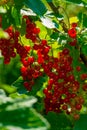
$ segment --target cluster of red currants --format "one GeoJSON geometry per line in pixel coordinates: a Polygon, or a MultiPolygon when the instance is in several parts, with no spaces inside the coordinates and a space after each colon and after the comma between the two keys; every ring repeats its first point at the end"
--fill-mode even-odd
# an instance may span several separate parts
{"type": "Polygon", "coordinates": [[[34,85],[34,80],[43,74],[42,73],[40,70],[40,65],[35,62],[35,60],[33,56],[30,56],[26,58],[22,58],[21,62],[22,61],[21,73],[24,81],[24,85],[27,90],[30,91],[31,90],[33,85],[34,85]]]}
{"type": "Polygon", "coordinates": [[[22,17],[26,20],[26,32],[25,36],[27,39],[31,39],[33,43],[34,42],[35,43],[37,39],[37,34],[41,33],[40,32],[40,29],[36,27],[36,25],[26,16],[22,17]]]}
{"type": "Polygon", "coordinates": [[[19,40],[19,36],[20,34],[16,29],[15,31],[11,25],[10,27],[5,30],[5,31],[8,35],[9,36],[8,39],[2,38],[0,40],[0,47],[1,53],[4,57],[4,63],[6,64],[10,63],[11,58],[17,57],[16,56],[17,52],[19,54],[21,58],[23,58],[27,56],[28,52],[26,47],[20,44],[19,40]]]}
{"type": "Polygon", "coordinates": [[[14,33],[11,26],[10,28],[9,26],[9,28],[4,31],[7,32],[9,36],[9,38],[7,39],[2,39],[4,38],[0,39],[0,47],[1,53],[4,57],[4,63],[7,64],[10,62],[11,57],[15,57],[16,56],[15,49],[15,42],[14,37],[16,37],[17,33],[17,32],[14,33]]]}
{"type": "Polygon", "coordinates": [[[76,23],[72,23],[71,27],[72,25],[72,28],[68,30],[68,34],[71,39],[73,39],[68,43],[72,46],[76,46],[77,40],[76,41],[77,35],[77,31],[76,30],[77,24],[76,23]]]}
{"type": "MultiPolygon", "coordinates": [[[[73,73],[72,60],[73,60],[71,56],[69,54],[69,50],[66,48],[65,48],[59,53],[60,57],[57,59],[53,58],[53,62],[51,61],[50,60],[47,66],[45,64],[44,70],[48,76],[49,78],[47,88],[44,89],[45,98],[44,100],[45,104],[46,112],[51,111],[58,112],[59,114],[62,110],[63,111],[67,114],[71,114],[75,119],[78,118],[79,118],[78,112],[80,111],[84,102],[84,100],[80,92],[81,87],[79,81],[77,80],[76,79],[73,73]]],[[[81,75],[83,79],[84,76],[85,75],[81,75]]],[[[87,76],[85,73],[86,77],[84,78],[87,78],[87,76]]],[[[77,70],[78,72],[78,69],[77,70]]]]}
{"type": "MultiPolygon", "coordinates": [[[[67,114],[69,114],[73,116],[75,120],[79,118],[79,114],[78,114],[81,109],[84,102],[84,99],[80,92],[81,90],[81,88],[83,88],[82,90],[86,91],[87,89],[87,84],[84,84],[83,87],[82,86],[75,76],[74,76],[72,63],[73,59],[70,55],[70,51],[68,48],[64,48],[61,52],[58,53],[58,58],[56,58],[52,55],[51,57],[49,54],[50,51],[51,53],[51,47],[46,40],[41,40],[38,35],[40,31],[40,29],[36,27],[36,25],[27,18],[29,17],[25,17],[26,19],[26,38],[32,40],[32,41],[34,44],[32,48],[33,52],[34,50],[36,54],[36,57],[30,55],[30,56],[24,59],[22,59],[22,63],[23,65],[21,68],[22,78],[23,76],[24,81],[24,85],[26,89],[30,91],[31,90],[33,85],[34,85],[34,79],[38,78],[38,77],[43,75],[45,73],[48,77],[48,83],[47,87],[43,90],[43,92],[45,95],[44,103],[45,105],[46,112],[53,111],[59,113],[63,111],[67,114]]],[[[68,31],[68,35],[72,38],[72,42],[68,43],[72,46],[75,46],[76,44],[76,36],[77,36],[75,27],[77,26],[73,25],[73,27],[68,31]]],[[[87,79],[87,74],[81,74],[80,77],[81,80],[83,80],[87,79]]],[[[76,71],[80,72],[82,67],[78,66],[76,67],[76,71]]]]}
{"type": "MultiPolygon", "coordinates": [[[[44,72],[42,70],[42,66],[46,60],[48,60],[49,57],[48,54],[50,48],[47,44],[47,41],[45,40],[41,40],[41,44],[34,44],[33,49],[33,51],[36,51],[36,55],[38,55],[36,57],[32,56],[31,55],[25,58],[22,58],[21,60],[22,62],[21,73],[24,80],[24,85],[27,90],[31,90],[31,89],[34,84],[34,79],[38,78],[38,77],[43,75],[44,72]]],[[[31,48],[30,50],[32,51],[31,48]]]]}
{"type": "MultiPolygon", "coordinates": [[[[84,99],[82,95],[81,91],[87,91],[87,84],[83,82],[81,84],[77,79],[78,75],[74,75],[74,70],[72,65],[73,59],[70,54],[70,50],[68,48],[64,48],[61,52],[58,52],[58,57],[54,58],[53,53],[51,56],[50,54],[52,51],[52,47],[48,44],[47,40],[39,38],[40,29],[36,27],[35,23],[34,23],[26,16],[23,17],[26,23],[26,32],[25,37],[33,42],[32,47],[30,45],[24,46],[20,43],[19,36],[20,38],[20,34],[17,30],[16,32],[12,27],[10,27],[4,31],[8,33],[9,37],[8,39],[0,39],[0,48],[1,52],[4,57],[4,63],[6,64],[10,62],[11,57],[15,57],[17,53],[18,54],[20,55],[22,65],[21,70],[21,74],[23,78],[24,82],[24,87],[29,91],[31,91],[34,84],[34,80],[44,74],[48,77],[47,85],[43,92],[45,96],[44,101],[46,112],[53,111],[59,113],[63,111],[64,112],[73,116],[75,120],[79,118],[79,114],[78,114],[81,109],[84,102],[84,99]]],[[[77,37],[76,30],[76,26],[77,25],[73,24],[71,29],[68,32],[69,37],[73,40],[72,41],[68,43],[72,46],[76,46],[76,35],[77,37]]],[[[79,75],[79,79],[83,81],[87,78],[87,74],[83,74],[79,75]]],[[[81,71],[81,67],[77,65],[76,70],[76,71],[80,72],[81,71]]]]}

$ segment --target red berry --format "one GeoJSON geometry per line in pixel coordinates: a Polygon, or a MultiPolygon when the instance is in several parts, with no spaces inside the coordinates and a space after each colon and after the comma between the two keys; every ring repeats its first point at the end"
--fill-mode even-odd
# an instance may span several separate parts
{"type": "Polygon", "coordinates": [[[29,52],[31,48],[29,47],[31,46],[24,46],[24,47],[27,51],[28,52],[29,52]]]}
{"type": "Polygon", "coordinates": [[[81,66],[77,66],[76,69],[77,71],[81,71],[81,66]]]}
{"type": "Polygon", "coordinates": [[[40,56],[38,56],[37,62],[40,64],[44,63],[44,60],[41,54],[40,56]]]}
{"type": "Polygon", "coordinates": [[[46,41],[45,39],[40,42],[45,46],[47,45],[47,39],[46,41]]]}
{"type": "Polygon", "coordinates": [[[34,62],[34,57],[32,56],[31,55],[28,59],[28,63],[31,64],[34,62]]]}
{"type": "Polygon", "coordinates": [[[21,69],[21,73],[25,73],[27,70],[28,69],[24,66],[22,66],[21,69]]]}
{"type": "Polygon", "coordinates": [[[52,85],[54,80],[51,78],[50,80],[49,78],[48,85],[52,85]]]}
{"type": "Polygon", "coordinates": [[[23,18],[26,19],[29,17],[25,15],[24,14],[23,18]]]}
{"type": "Polygon", "coordinates": [[[39,34],[40,33],[40,29],[38,28],[34,28],[33,31],[34,34],[39,34]]]}
{"type": "Polygon", "coordinates": [[[44,52],[44,54],[49,52],[50,48],[49,47],[45,47],[44,52]]]}
{"type": "Polygon", "coordinates": [[[80,104],[83,104],[84,102],[84,100],[82,96],[80,96],[79,99],[78,99],[80,104]]]}
{"type": "Polygon", "coordinates": [[[81,74],[80,76],[81,80],[85,80],[87,78],[87,74],[83,73],[85,74],[81,74]]]}
{"type": "Polygon", "coordinates": [[[71,95],[71,98],[75,98],[76,96],[75,92],[74,94],[73,92],[71,95]]]}
{"type": "Polygon", "coordinates": [[[83,87],[82,87],[84,91],[87,91],[87,84],[83,84],[83,87]]]}
{"type": "Polygon", "coordinates": [[[76,38],[76,34],[77,36],[76,31],[73,27],[72,29],[68,30],[68,35],[72,38],[76,38]]]}
{"type": "Polygon", "coordinates": [[[72,46],[76,46],[77,41],[75,40],[71,42],[68,43],[72,46]]]}
{"type": "Polygon", "coordinates": [[[69,81],[74,81],[75,77],[74,79],[74,75],[70,75],[68,78],[69,81]]]}
{"type": "Polygon", "coordinates": [[[67,108],[67,105],[63,105],[62,108],[63,110],[67,110],[68,106],[67,108]]]}
{"type": "Polygon", "coordinates": [[[48,93],[48,89],[46,87],[43,91],[44,94],[46,95],[48,93]]]}
{"type": "Polygon", "coordinates": [[[29,86],[29,82],[25,81],[24,84],[24,85],[27,89],[29,86]]]}
{"type": "Polygon", "coordinates": [[[10,58],[8,57],[7,56],[4,60],[4,64],[9,64],[10,62],[10,58]]]}
{"type": "Polygon", "coordinates": [[[80,118],[79,114],[74,114],[73,116],[75,120],[78,120],[80,118]]]}
{"type": "Polygon", "coordinates": [[[64,48],[62,52],[64,55],[68,55],[69,53],[69,49],[68,48],[64,48]]]}
{"type": "Polygon", "coordinates": [[[21,60],[22,64],[26,67],[28,66],[28,61],[26,59],[22,58],[21,60]]]}
{"type": "Polygon", "coordinates": [[[82,106],[81,104],[76,104],[76,106],[75,106],[77,110],[81,110],[82,106]]]}
{"type": "Polygon", "coordinates": [[[9,55],[12,57],[16,57],[16,53],[14,52],[13,52],[9,55]]]}
{"type": "Polygon", "coordinates": [[[77,23],[72,23],[72,27],[75,28],[77,27],[77,23]]]}
{"type": "Polygon", "coordinates": [[[25,81],[24,83],[24,87],[29,91],[31,91],[32,88],[29,82],[25,81]]]}

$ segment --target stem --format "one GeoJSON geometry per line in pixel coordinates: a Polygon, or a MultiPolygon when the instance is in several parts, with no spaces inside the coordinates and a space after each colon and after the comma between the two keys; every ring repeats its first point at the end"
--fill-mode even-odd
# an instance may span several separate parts
{"type": "MultiPolygon", "coordinates": [[[[59,13],[58,9],[61,8],[62,8],[62,9],[66,15],[68,19],[69,29],[70,27],[70,25],[69,18],[66,12],[63,7],[57,6],[59,7],[55,7],[53,3],[52,2],[48,2],[49,5],[55,14],[59,14],[59,13]]],[[[59,21],[60,25],[62,22],[62,26],[64,31],[67,32],[67,30],[68,30],[66,25],[64,21],[63,20],[59,21]]],[[[57,20],[58,20],[58,19],[57,18],[57,20]]]]}
{"type": "Polygon", "coordinates": [[[22,41],[21,36],[19,36],[19,41],[20,41],[22,45],[24,45],[22,41]]]}
{"type": "Polygon", "coordinates": [[[68,15],[66,11],[63,7],[59,6],[59,8],[61,8],[65,14],[67,18],[69,27],[70,29],[70,23],[68,15]]]}
{"type": "Polygon", "coordinates": [[[55,7],[53,3],[52,2],[48,2],[48,3],[51,8],[56,14],[60,12],[58,12],[58,7],[55,7]]]}
{"type": "Polygon", "coordinates": [[[53,54],[52,43],[51,45],[51,50],[52,56],[53,58],[53,54]]]}
{"type": "Polygon", "coordinates": [[[85,65],[86,67],[87,65],[87,58],[83,53],[82,55],[81,49],[80,47],[80,57],[83,62],[85,65]]]}

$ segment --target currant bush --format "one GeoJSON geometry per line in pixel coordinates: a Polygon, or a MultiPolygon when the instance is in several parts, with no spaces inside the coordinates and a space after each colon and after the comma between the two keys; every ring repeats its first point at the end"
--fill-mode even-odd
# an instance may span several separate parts
{"type": "MultiPolygon", "coordinates": [[[[53,112],[59,113],[63,112],[67,114],[72,116],[75,119],[79,119],[79,112],[82,108],[84,103],[84,98],[81,93],[85,93],[87,90],[87,84],[83,82],[87,79],[87,73],[80,73],[82,69],[80,65],[78,65],[75,67],[73,67],[73,63],[76,57],[72,56],[71,51],[74,47],[75,48],[78,43],[77,38],[77,33],[76,29],[77,25],[76,23],[73,23],[71,27],[67,32],[68,38],[69,36],[70,40],[69,43],[67,40],[67,44],[69,47],[64,46],[62,50],[57,52],[57,57],[54,57],[52,50],[53,49],[51,44],[45,39],[41,39],[39,36],[40,32],[40,28],[38,28],[34,22],[27,16],[23,16],[23,20],[24,20],[26,25],[25,30],[26,30],[25,37],[32,45],[31,44],[27,45],[23,45],[20,40],[21,35],[19,31],[15,30],[14,27],[11,26],[5,30],[4,31],[9,35],[8,39],[2,38],[0,40],[0,46],[1,54],[3,55],[4,59],[4,63],[6,64],[10,63],[11,58],[12,58],[16,57],[17,53],[20,57],[21,67],[20,69],[22,78],[24,82],[23,83],[24,87],[29,91],[32,91],[32,87],[33,87],[35,83],[35,79],[45,74],[47,77],[47,86],[43,89],[44,97],[44,104],[46,112],[47,113],[50,111],[55,111],[53,112]],[[77,71],[75,75],[74,72],[77,71]]],[[[83,63],[78,60],[79,64],[83,64],[83,63]]],[[[79,56],[80,58],[80,53],[79,56]]]]}

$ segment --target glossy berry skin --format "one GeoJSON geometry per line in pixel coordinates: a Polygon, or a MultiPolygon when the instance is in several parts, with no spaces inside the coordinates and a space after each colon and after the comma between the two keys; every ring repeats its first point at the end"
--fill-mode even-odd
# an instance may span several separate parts
{"type": "Polygon", "coordinates": [[[34,57],[32,56],[28,58],[28,63],[31,64],[34,62],[34,57]]]}
{"type": "Polygon", "coordinates": [[[79,66],[77,66],[76,69],[78,72],[81,71],[81,67],[79,66]]]}
{"type": "Polygon", "coordinates": [[[40,32],[40,29],[36,27],[36,26],[30,19],[26,18],[26,32],[25,36],[26,38],[31,40],[31,41],[35,43],[37,40],[37,36],[40,32]]]}
{"type": "Polygon", "coordinates": [[[74,28],[70,28],[72,29],[68,30],[68,35],[72,38],[76,38],[76,34],[77,36],[76,31],[74,28]]]}
{"type": "Polygon", "coordinates": [[[83,84],[83,87],[82,87],[84,91],[87,91],[87,84],[83,84]]]}
{"type": "Polygon", "coordinates": [[[87,79],[87,74],[84,73],[80,75],[81,80],[83,80],[87,79]]]}
{"type": "Polygon", "coordinates": [[[65,48],[64,48],[62,52],[64,55],[68,55],[69,53],[69,49],[65,48]]]}
{"type": "Polygon", "coordinates": [[[21,73],[25,73],[27,70],[28,69],[24,66],[22,66],[21,69],[21,73]]]}
{"type": "Polygon", "coordinates": [[[81,110],[82,106],[81,104],[76,104],[76,108],[77,110],[81,110]]]}
{"type": "Polygon", "coordinates": [[[41,42],[41,43],[43,46],[47,45],[47,40],[43,39],[41,42]]]}
{"type": "Polygon", "coordinates": [[[63,110],[67,110],[68,109],[67,105],[63,105],[62,108],[63,110]]]}
{"type": "Polygon", "coordinates": [[[40,33],[40,29],[38,28],[34,28],[33,31],[34,34],[39,34],[40,33]]]}

